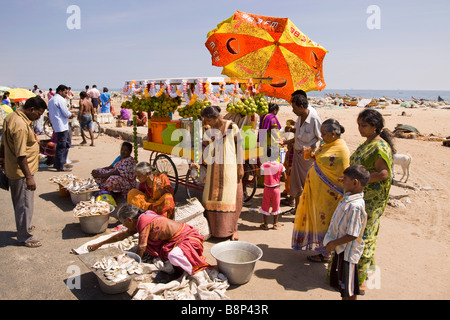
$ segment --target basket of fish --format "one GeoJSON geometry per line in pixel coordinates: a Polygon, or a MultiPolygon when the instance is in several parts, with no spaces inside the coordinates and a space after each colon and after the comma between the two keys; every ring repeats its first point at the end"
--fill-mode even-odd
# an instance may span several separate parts
{"type": "Polygon", "coordinates": [[[99,250],[81,255],[79,257],[85,264],[97,276],[100,288],[105,294],[117,294],[125,292],[129,289],[132,279],[136,276],[145,272],[144,267],[141,263],[140,257],[134,253],[126,251],[122,251],[117,248],[113,247],[107,249],[99,250]]]}
{"type": "Polygon", "coordinates": [[[80,226],[82,231],[88,234],[96,234],[104,232],[108,228],[110,214],[115,210],[115,207],[106,202],[102,201],[96,201],[93,200],[89,201],[80,201],[76,206],[73,211],[74,217],[79,218],[80,226]]]}
{"type": "Polygon", "coordinates": [[[76,180],[66,186],[66,189],[69,191],[72,202],[75,205],[81,201],[85,201],[89,200],[94,193],[100,190],[98,185],[93,178],[84,179],[76,180]]]}
{"type": "Polygon", "coordinates": [[[90,199],[94,192],[99,191],[99,187],[93,178],[83,179],[79,178],[72,174],[63,174],[65,175],[55,176],[50,178],[49,182],[59,185],[60,189],[60,195],[65,197],[66,193],[61,192],[64,190],[69,193],[73,204],[75,205],[82,201],[86,201],[90,199]]]}

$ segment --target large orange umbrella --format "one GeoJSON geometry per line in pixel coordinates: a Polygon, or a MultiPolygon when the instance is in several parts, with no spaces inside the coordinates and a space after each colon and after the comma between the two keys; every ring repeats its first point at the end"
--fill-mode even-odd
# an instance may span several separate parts
{"type": "Polygon", "coordinates": [[[232,77],[251,78],[273,78],[272,84],[263,84],[261,89],[266,95],[285,99],[289,101],[291,94],[296,90],[300,89],[305,91],[320,90],[324,89],[326,85],[323,77],[322,64],[327,50],[311,40],[305,35],[288,19],[262,16],[236,11],[234,15],[220,24],[208,33],[208,38],[205,44],[212,56],[212,64],[219,67],[223,67],[222,74],[232,77]]]}

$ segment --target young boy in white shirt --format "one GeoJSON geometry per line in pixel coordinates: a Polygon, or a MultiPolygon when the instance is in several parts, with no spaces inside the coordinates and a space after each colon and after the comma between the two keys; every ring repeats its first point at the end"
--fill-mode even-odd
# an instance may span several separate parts
{"type": "Polygon", "coordinates": [[[343,300],[356,300],[356,295],[360,295],[358,277],[358,263],[364,248],[364,243],[362,238],[367,220],[367,215],[365,211],[364,195],[363,191],[370,178],[370,172],[363,166],[361,165],[349,166],[344,172],[343,185],[345,191],[345,195],[337,207],[330,222],[329,229],[324,238],[324,242],[327,252],[335,251],[330,273],[330,285],[336,288],[340,291],[343,300]]]}

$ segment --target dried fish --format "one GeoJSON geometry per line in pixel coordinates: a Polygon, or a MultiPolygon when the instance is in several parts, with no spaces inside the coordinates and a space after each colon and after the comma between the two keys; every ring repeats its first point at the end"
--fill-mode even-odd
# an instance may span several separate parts
{"type": "Polygon", "coordinates": [[[73,211],[74,217],[83,217],[101,215],[105,215],[111,212],[110,204],[106,202],[102,201],[99,201],[91,200],[89,201],[82,201],[77,204],[73,211]]]}
{"type": "Polygon", "coordinates": [[[65,175],[55,176],[50,178],[49,181],[53,183],[58,184],[73,193],[78,193],[97,190],[100,188],[93,178],[83,179],[79,178],[72,174],[63,174],[65,175]]]}
{"type": "Polygon", "coordinates": [[[98,270],[101,269],[104,271],[104,276],[109,280],[114,282],[118,282],[128,277],[128,275],[138,274],[139,275],[144,272],[144,267],[139,263],[135,260],[131,258],[125,253],[124,253],[114,257],[104,257],[93,265],[93,268],[98,270]]]}

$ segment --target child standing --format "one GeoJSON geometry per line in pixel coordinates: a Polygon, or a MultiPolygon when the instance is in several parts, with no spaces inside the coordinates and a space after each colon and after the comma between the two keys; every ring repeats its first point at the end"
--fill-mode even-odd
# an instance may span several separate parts
{"type": "MultiPolygon", "coordinates": [[[[280,204],[288,206],[294,208],[288,212],[295,215],[295,199],[290,196],[290,172],[292,165],[293,158],[293,154],[294,150],[292,145],[287,145],[288,149],[284,163],[286,170],[285,189],[281,195],[287,198],[280,204]]],[[[286,123],[285,132],[290,132],[295,133],[295,121],[290,119],[286,123]]]]}
{"type": "Polygon", "coordinates": [[[367,219],[367,215],[365,211],[364,195],[363,191],[370,178],[370,174],[364,166],[361,165],[349,166],[344,172],[343,186],[346,193],[336,209],[330,222],[330,225],[323,242],[326,247],[327,252],[335,251],[330,273],[330,284],[339,290],[343,300],[356,300],[356,295],[360,295],[358,276],[358,263],[364,248],[364,243],[362,239],[367,219]]]}
{"type": "Polygon", "coordinates": [[[264,223],[259,226],[264,230],[269,230],[268,223],[269,216],[273,216],[273,229],[277,230],[281,228],[282,225],[278,222],[278,217],[281,212],[280,207],[280,180],[285,177],[285,167],[281,163],[274,161],[270,161],[262,164],[260,170],[261,168],[261,175],[264,176],[264,183],[263,202],[259,212],[263,214],[264,219],[264,223]],[[272,206],[272,211],[269,210],[272,206]]]}

